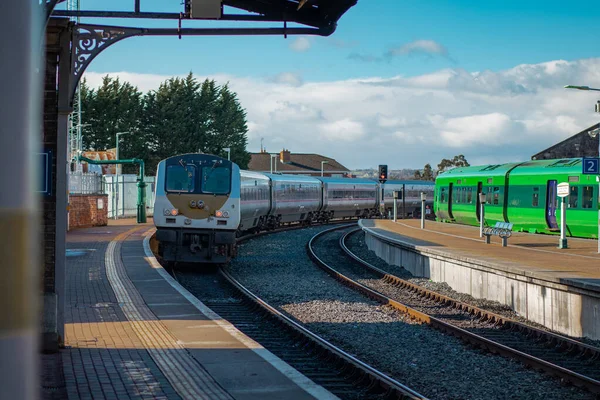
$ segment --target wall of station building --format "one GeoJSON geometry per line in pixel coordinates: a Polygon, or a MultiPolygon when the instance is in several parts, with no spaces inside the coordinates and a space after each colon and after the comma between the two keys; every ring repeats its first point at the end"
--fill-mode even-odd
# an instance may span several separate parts
{"type": "Polygon", "coordinates": [[[108,223],[108,195],[104,194],[95,194],[91,195],[83,194],[71,194],[69,200],[69,229],[99,226],[106,226],[108,223]]]}

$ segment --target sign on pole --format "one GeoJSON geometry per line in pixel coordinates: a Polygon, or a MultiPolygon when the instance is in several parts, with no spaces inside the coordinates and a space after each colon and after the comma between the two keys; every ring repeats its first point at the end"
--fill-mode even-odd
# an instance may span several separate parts
{"type": "Polygon", "coordinates": [[[569,183],[565,182],[564,182],[557,185],[557,196],[562,198],[568,196],[570,192],[570,188],[569,183]]]}
{"type": "Polygon", "coordinates": [[[582,173],[585,174],[594,174],[596,175],[600,173],[600,159],[596,158],[583,158],[582,163],[582,173]]]}

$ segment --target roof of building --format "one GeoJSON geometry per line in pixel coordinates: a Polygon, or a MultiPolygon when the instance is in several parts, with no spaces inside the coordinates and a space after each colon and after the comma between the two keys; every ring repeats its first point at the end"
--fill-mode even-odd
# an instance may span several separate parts
{"type": "MultiPolygon", "coordinates": [[[[351,171],[332,158],[317,154],[299,153],[290,153],[290,161],[286,163],[281,162],[279,154],[277,154],[277,172],[321,172],[321,161],[328,161],[323,166],[324,173],[347,173],[351,171]]],[[[267,172],[271,170],[271,154],[266,153],[251,153],[251,159],[249,163],[248,169],[252,171],[260,171],[267,172]]]]}
{"type": "Polygon", "coordinates": [[[600,123],[597,123],[567,138],[560,142],[555,144],[548,148],[539,152],[531,157],[532,160],[547,159],[569,158],[576,157],[595,157],[598,153],[598,145],[596,144],[600,139],[600,135],[597,135],[598,139],[590,137],[588,133],[600,128],[600,123]],[[568,145],[573,144],[573,146],[568,145]]]}

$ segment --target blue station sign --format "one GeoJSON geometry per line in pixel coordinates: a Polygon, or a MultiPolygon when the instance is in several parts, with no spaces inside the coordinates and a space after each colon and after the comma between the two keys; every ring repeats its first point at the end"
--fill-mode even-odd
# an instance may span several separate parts
{"type": "Polygon", "coordinates": [[[582,173],[585,174],[592,174],[596,175],[600,173],[600,159],[598,158],[583,158],[582,163],[582,173]]]}
{"type": "Polygon", "coordinates": [[[41,153],[36,153],[38,165],[41,170],[39,176],[38,188],[37,192],[44,196],[52,196],[52,150],[46,150],[41,153]]]}

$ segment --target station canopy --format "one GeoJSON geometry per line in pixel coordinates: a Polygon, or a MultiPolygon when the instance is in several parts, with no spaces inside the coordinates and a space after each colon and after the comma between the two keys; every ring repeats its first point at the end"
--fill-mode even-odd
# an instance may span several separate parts
{"type": "Polygon", "coordinates": [[[95,10],[89,9],[89,2],[81,2],[85,8],[77,10],[67,7],[67,0],[45,0],[51,16],[64,17],[113,18],[157,19],[204,20],[272,22],[280,22],[298,24],[319,29],[321,35],[328,35],[334,32],[338,21],[351,7],[355,6],[358,0],[185,0],[181,2],[171,2],[162,6],[173,7],[172,12],[154,12],[147,9],[147,0],[133,0],[123,1],[118,10],[95,10]],[[123,5],[131,4],[131,11],[123,11],[123,5]],[[244,12],[238,15],[234,9],[244,12]]]}

